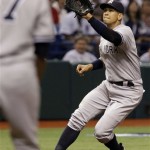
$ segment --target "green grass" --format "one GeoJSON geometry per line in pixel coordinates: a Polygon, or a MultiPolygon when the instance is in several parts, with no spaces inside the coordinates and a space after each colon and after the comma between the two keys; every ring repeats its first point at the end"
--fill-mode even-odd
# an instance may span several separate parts
{"type": "MultiPolygon", "coordinates": [[[[108,150],[103,145],[97,141],[93,135],[94,129],[95,128],[85,128],[81,133],[76,142],[71,145],[68,149],[71,150],[108,150]]],[[[39,139],[41,150],[54,150],[54,148],[62,132],[63,128],[49,128],[47,129],[40,129],[39,132],[39,139]]],[[[123,142],[126,149],[127,150],[150,150],[150,137],[120,137],[118,138],[119,142],[123,142]]],[[[13,150],[12,144],[10,139],[8,135],[8,130],[0,130],[0,150],[13,150]]],[[[150,133],[150,127],[119,127],[114,131],[117,133],[150,133]]]]}

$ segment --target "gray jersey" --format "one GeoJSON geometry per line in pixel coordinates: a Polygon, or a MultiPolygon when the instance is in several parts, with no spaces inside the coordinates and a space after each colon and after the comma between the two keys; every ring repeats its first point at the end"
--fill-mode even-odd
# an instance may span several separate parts
{"type": "Polygon", "coordinates": [[[133,80],[137,80],[141,79],[140,66],[139,58],[137,52],[134,36],[130,28],[124,25],[118,25],[114,30],[119,33],[122,37],[122,43],[118,46],[114,46],[114,44],[108,41],[101,37],[100,46],[99,45],[100,54],[100,58],[104,63],[106,67],[106,79],[110,81],[116,81],[133,80]]]}
{"type": "Polygon", "coordinates": [[[53,29],[52,24],[53,26],[51,15],[49,11],[49,6],[48,1],[44,0],[45,1],[37,0],[0,0],[1,9],[0,10],[0,28],[1,26],[0,35],[0,54],[1,62],[3,62],[3,58],[5,58],[5,62],[9,62],[22,61],[35,58],[34,57],[34,42],[48,42],[52,40],[53,36],[53,29]]]}

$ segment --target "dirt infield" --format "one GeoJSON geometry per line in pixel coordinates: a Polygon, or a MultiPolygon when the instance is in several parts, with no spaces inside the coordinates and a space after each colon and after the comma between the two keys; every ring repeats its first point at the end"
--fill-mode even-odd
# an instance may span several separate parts
{"type": "MultiPolygon", "coordinates": [[[[130,127],[137,126],[150,126],[150,119],[128,119],[124,120],[122,123],[121,122],[119,126],[132,126],[130,127]]],[[[39,123],[39,127],[42,128],[48,128],[57,127],[55,128],[60,127],[65,127],[68,121],[66,120],[58,120],[53,121],[40,121],[39,123]]],[[[2,122],[1,120],[0,125],[0,129],[5,129],[9,127],[8,123],[6,122],[2,122]]],[[[97,120],[94,120],[90,121],[87,125],[87,127],[92,127],[96,124],[97,120]]]]}

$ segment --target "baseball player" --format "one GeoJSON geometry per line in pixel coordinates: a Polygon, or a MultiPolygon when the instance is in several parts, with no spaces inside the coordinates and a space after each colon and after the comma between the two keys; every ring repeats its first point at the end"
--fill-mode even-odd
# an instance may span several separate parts
{"type": "Polygon", "coordinates": [[[10,124],[10,133],[16,150],[39,150],[37,138],[37,127],[39,108],[40,101],[39,86],[37,76],[35,61],[35,50],[34,45],[36,48],[36,53],[41,52],[41,50],[47,50],[49,42],[54,38],[53,29],[53,25],[50,12],[49,11],[49,2],[46,0],[0,0],[1,9],[0,10],[0,28],[1,26],[0,35],[0,98],[0,109],[10,124]]]}
{"type": "Polygon", "coordinates": [[[99,50],[100,54],[100,58],[94,62],[90,64],[84,65],[78,65],[76,70],[79,75],[83,76],[85,72],[98,69],[105,67],[106,80],[105,80],[98,86],[86,95],[83,99],[79,106],[72,115],[69,121],[67,126],[61,136],[56,146],[55,150],[66,150],[76,139],[81,131],[88,121],[105,110],[104,114],[97,123],[95,127],[95,132],[94,134],[97,140],[105,145],[108,149],[113,150],[124,150],[122,143],[118,143],[115,135],[113,132],[114,128],[123,120],[127,117],[132,110],[139,104],[142,98],[143,94],[143,89],[140,68],[139,58],[137,52],[134,36],[130,28],[120,23],[123,19],[124,9],[123,5],[117,1],[111,0],[107,3],[100,4],[100,7],[103,11],[103,20],[107,27],[102,22],[97,20],[89,13],[83,17],[88,20],[92,27],[102,36],[100,40],[99,50]]]}

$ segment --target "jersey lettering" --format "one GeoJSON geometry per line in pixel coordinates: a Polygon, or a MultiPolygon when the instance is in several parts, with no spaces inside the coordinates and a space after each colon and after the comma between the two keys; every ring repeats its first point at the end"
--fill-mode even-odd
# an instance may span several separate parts
{"type": "Polygon", "coordinates": [[[113,54],[118,53],[118,52],[117,48],[112,46],[106,45],[104,45],[104,49],[106,53],[113,54]]]}
{"type": "Polygon", "coordinates": [[[13,15],[16,9],[19,2],[20,1],[22,0],[15,0],[15,1],[9,10],[7,14],[4,18],[7,20],[13,20],[14,19],[13,15]]]}

